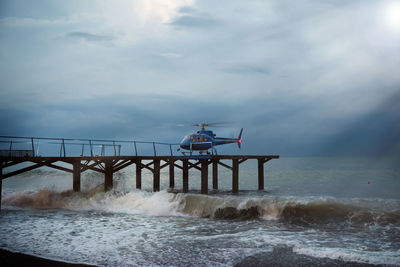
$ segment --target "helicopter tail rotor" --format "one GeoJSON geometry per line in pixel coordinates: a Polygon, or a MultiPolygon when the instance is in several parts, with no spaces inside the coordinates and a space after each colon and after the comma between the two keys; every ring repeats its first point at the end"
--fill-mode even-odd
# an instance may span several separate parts
{"type": "Polygon", "coordinates": [[[243,128],[241,128],[241,130],[239,134],[237,142],[238,142],[238,147],[241,148],[242,139],[241,138],[243,130],[243,128]]]}

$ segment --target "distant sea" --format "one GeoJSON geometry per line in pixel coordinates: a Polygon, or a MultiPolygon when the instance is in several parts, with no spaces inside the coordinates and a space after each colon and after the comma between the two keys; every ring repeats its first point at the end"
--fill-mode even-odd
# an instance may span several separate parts
{"type": "Polygon", "coordinates": [[[104,266],[142,266],[157,265],[180,266],[218,266],[249,265],[272,266],[278,263],[282,265],[366,265],[400,265],[400,162],[393,158],[288,158],[282,157],[265,164],[265,191],[257,191],[257,162],[249,160],[240,165],[239,195],[230,194],[232,180],[231,171],[219,166],[219,191],[212,191],[211,165],[209,173],[210,195],[200,195],[200,172],[190,169],[190,192],[186,194],[179,193],[182,187],[181,172],[176,169],[174,190],[168,189],[168,169],[163,169],[161,176],[161,192],[152,193],[152,173],[144,172],[142,176],[142,192],[135,189],[135,166],[126,168],[114,175],[114,189],[106,193],[102,192],[104,176],[89,171],[82,174],[82,193],[72,193],[72,175],[47,168],[40,169],[3,180],[2,209],[0,216],[0,248],[12,251],[58,260],[104,266]]]}

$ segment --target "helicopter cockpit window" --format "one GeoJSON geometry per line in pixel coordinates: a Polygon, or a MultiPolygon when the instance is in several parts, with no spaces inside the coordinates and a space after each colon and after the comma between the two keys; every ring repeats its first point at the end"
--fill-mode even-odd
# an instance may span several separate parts
{"type": "Polygon", "coordinates": [[[193,137],[193,135],[186,135],[183,140],[184,141],[192,141],[193,137]]]}

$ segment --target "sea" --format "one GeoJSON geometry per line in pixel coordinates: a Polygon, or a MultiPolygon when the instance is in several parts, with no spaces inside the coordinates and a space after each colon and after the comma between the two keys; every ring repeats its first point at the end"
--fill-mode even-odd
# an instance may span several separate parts
{"type": "Polygon", "coordinates": [[[212,190],[211,165],[209,172],[209,195],[200,195],[200,171],[190,169],[189,193],[182,193],[182,173],[175,169],[175,189],[168,188],[169,180],[168,167],[161,171],[161,192],[152,192],[153,177],[150,172],[142,171],[142,190],[135,190],[135,165],[124,169],[114,174],[114,190],[103,192],[104,178],[101,174],[88,171],[83,173],[81,182],[82,192],[72,192],[72,174],[45,167],[3,180],[2,201],[2,210],[0,214],[0,248],[11,251],[72,263],[83,263],[100,266],[339,266],[362,266],[369,265],[400,266],[400,163],[398,158],[367,157],[282,157],[265,163],[265,190],[258,192],[257,160],[248,160],[240,165],[239,194],[232,194],[232,172],[219,166],[219,190],[212,190]]]}

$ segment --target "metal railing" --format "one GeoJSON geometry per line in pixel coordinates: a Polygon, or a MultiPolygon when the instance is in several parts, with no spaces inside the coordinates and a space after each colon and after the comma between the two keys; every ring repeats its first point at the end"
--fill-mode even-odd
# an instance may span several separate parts
{"type": "Polygon", "coordinates": [[[61,157],[74,156],[120,156],[124,155],[129,156],[133,155],[138,156],[145,156],[149,155],[160,156],[174,156],[174,151],[176,147],[180,148],[178,143],[171,143],[128,140],[84,139],[60,138],[29,137],[9,136],[0,136],[0,156],[11,157],[19,157],[28,156],[32,157],[47,156],[57,156],[61,157]],[[140,151],[139,145],[145,146],[140,151]],[[160,146],[165,149],[160,150],[160,146]]]}

